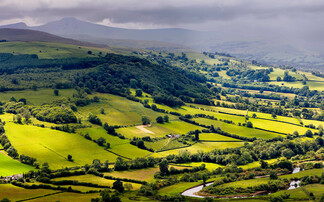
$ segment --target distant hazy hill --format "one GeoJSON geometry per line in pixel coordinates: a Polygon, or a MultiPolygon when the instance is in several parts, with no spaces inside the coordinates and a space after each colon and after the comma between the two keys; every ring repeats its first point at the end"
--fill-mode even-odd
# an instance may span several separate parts
{"type": "Polygon", "coordinates": [[[28,27],[23,23],[8,25],[5,27],[18,28],[27,28],[42,31],[61,36],[89,42],[115,46],[164,50],[182,50],[188,47],[200,51],[221,52],[225,52],[242,59],[260,61],[267,64],[288,65],[299,67],[310,70],[317,70],[324,71],[324,50],[313,50],[305,48],[303,45],[281,41],[278,39],[271,40],[263,38],[253,39],[246,39],[239,36],[241,35],[232,35],[221,31],[210,32],[196,31],[176,28],[160,29],[125,29],[106,26],[83,21],[73,18],[64,18],[58,21],[48,23],[40,26],[28,27]]]}
{"type": "Polygon", "coordinates": [[[39,31],[23,29],[2,28],[0,26],[0,40],[13,41],[33,41],[48,42],[59,43],[75,45],[80,46],[100,47],[104,47],[106,46],[102,45],[86,42],[79,41],[77,40],[60,37],[55,35],[39,31]]]}

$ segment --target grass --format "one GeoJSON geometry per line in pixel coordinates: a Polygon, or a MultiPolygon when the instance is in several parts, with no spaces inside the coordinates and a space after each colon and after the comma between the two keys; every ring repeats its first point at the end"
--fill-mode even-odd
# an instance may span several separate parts
{"type": "MultiPolygon", "coordinates": [[[[254,168],[260,167],[260,162],[258,161],[254,161],[254,162],[244,165],[238,166],[240,167],[244,169],[244,170],[254,168]]],[[[272,164],[278,161],[276,160],[278,159],[269,159],[271,160],[265,160],[265,162],[269,163],[267,164],[272,164]]]]}
{"type": "Polygon", "coordinates": [[[203,164],[205,164],[207,170],[208,169],[209,171],[214,170],[220,167],[225,167],[223,166],[218,164],[205,162],[193,162],[189,163],[177,164],[178,165],[182,166],[180,165],[186,166],[197,167],[203,164]]]}
{"type": "Polygon", "coordinates": [[[117,133],[118,132],[122,134],[126,137],[131,139],[134,137],[143,137],[147,136],[154,137],[164,137],[165,135],[172,134],[185,134],[190,131],[196,130],[197,129],[201,130],[204,128],[197,126],[181,121],[170,121],[169,123],[165,123],[161,124],[153,123],[151,127],[146,127],[146,129],[154,133],[155,134],[147,133],[135,127],[130,127],[117,129],[117,133]]]}
{"type": "MultiPolygon", "coordinates": [[[[80,115],[83,119],[87,119],[88,115],[91,113],[96,115],[100,118],[103,123],[106,122],[110,125],[137,125],[141,124],[142,116],[147,116],[151,121],[155,121],[158,116],[163,116],[166,114],[156,112],[150,109],[146,108],[140,103],[129,100],[123,97],[118,96],[109,94],[103,94],[97,93],[92,96],[97,96],[101,99],[99,103],[93,103],[89,105],[84,107],[80,107],[78,110],[80,115]],[[101,108],[103,108],[106,114],[101,114],[100,111],[101,108]]],[[[174,116],[169,116],[171,120],[174,116]]]]}
{"type": "Polygon", "coordinates": [[[2,53],[25,54],[37,54],[40,59],[44,59],[65,58],[73,58],[93,57],[93,55],[90,55],[87,53],[90,49],[94,55],[98,55],[99,51],[95,49],[91,48],[84,47],[78,48],[78,46],[62,44],[60,43],[35,42],[34,42],[8,42],[4,43],[0,43],[0,52],[2,53]]]}
{"type": "MultiPolygon", "coordinates": [[[[159,194],[162,195],[169,195],[167,196],[177,195],[190,188],[196,186],[203,184],[203,182],[204,181],[200,180],[196,182],[181,182],[174,185],[168,186],[163,188],[159,190],[159,194]]],[[[215,177],[208,179],[207,182],[210,182],[221,179],[221,177],[215,177]]]]}
{"type": "Polygon", "coordinates": [[[170,139],[169,143],[162,148],[162,150],[175,149],[181,147],[188,146],[178,141],[176,140],[178,139],[170,139]]]}
{"type": "Polygon", "coordinates": [[[92,139],[97,139],[101,137],[105,138],[108,143],[110,143],[110,147],[109,150],[120,155],[130,158],[142,157],[147,155],[151,153],[150,152],[145,150],[139,149],[139,148],[135,146],[130,144],[129,140],[125,139],[120,139],[119,137],[110,135],[104,130],[104,128],[97,126],[93,126],[92,128],[88,128],[80,129],[76,132],[83,135],[87,133],[89,134],[92,139]]]}
{"type": "Polygon", "coordinates": [[[75,91],[74,89],[63,89],[59,90],[59,96],[55,96],[53,91],[55,91],[52,89],[40,89],[36,91],[31,90],[17,91],[13,91],[1,92],[0,95],[0,101],[4,102],[8,102],[12,96],[13,97],[17,99],[15,100],[20,100],[18,99],[23,98],[27,99],[27,103],[29,104],[36,105],[40,105],[46,103],[50,103],[56,100],[62,99],[64,97],[68,98],[72,96],[75,91]]]}
{"type": "Polygon", "coordinates": [[[203,118],[194,118],[195,121],[201,124],[210,125],[214,125],[215,128],[219,127],[224,131],[229,133],[234,134],[245,137],[253,138],[253,137],[265,139],[271,139],[276,137],[280,135],[278,134],[273,133],[245,127],[236,125],[214,120],[203,118]]]}
{"type": "MultiPolygon", "coordinates": [[[[78,176],[74,176],[58,178],[55,178],[54,181],[69,180],[73,180],[81,182],[85,182],[89,183],[98,184],[102,186],[108,186],[112,187],[115,180],[111,180],[107,179],[92,175],[82,175],[78,176]]],[[[134,190],[136,190],[140,188],[141,186],[141,184],[135,183],[123,182],[124,184],[127,183],[132,184],[134,190]]],[[[76,189],[78,189],[77,187],[76,189]]]]}
{"type": "Polygon", "coordinates": [[[141,169],[126,171],[117,171],[106,173],[105,174],[105,175],[110,176],[122,178],[125,178],[138,180],[151,181],[154,179],[154,174],[159,171],[159,169],[158,167],[154,167],[152,168],[141,169]]]}
{"type": "Polygon", "coordinates": [[[219,142],[225,141],[223,142],[230,141],[235,141],[240,142],[241,140],[225,136],[215,133],[203,133],[199,134],[199,139],[202,141],[221,141],[219,142]]]}
{"type": "MultiPolygon", "coordinates": [[[[263,129],[270,130],[274,131],[288,134],[288,133],[292,134],[294,131],[298,131],[300,135],[301,134],[305,134],[306,131],[309,130],[309,128],[298,126],[280,122],[268,121],[269,120],[256,119],[250,118],[250,120],[253,124],[254,127],[262,128],[263,129]]],[[[311,129],[313,132],[316,130],[311,129]]]]}
{"type": "Polygon", "coordinates": [[[149,148],[151,148],[155,151],[157,151],[164,147],[165,146],[166,146],[169,141],[169,139],[167,138],[159,140],[158,141],[150,142],[145,142],[145,146],[149,148]]]}
{"type": "Polygon", "coordinates": [[[215,149],[219,149],[232,148],[239,147],[244,145],[244,142],[199,142],[189,147],[178,149],[171,150],[155,153],[151,155],[154,157],[163,157],[172,154],[177,154],[182,150],[187,150],[191,152],[191,153],[195,153],[199,151],[210,151],[215,149]]]}
{"type": "Polygon", "coordinates": [[[31,170],[34,170],[34,167],[21,163],[7,156],[3,153],[0,150],[0,176],[10,176],[16,174],[22,174],[31,170]]]}
{"type": "Polygon", "coordinates": [[[83,202],[87,202],[91,201],[92,198],[100,198],[100,193],[96,193],[82,194],[67,192],[61,192],[61,193],[44,197],[38,199],[30,200],[32,202],[36,202],[53,201],[74,201],[83,202]]]}
{"type": "MultiPolygon", "coordinates": [[[[69,133],[28,125],[21,125],[6,121],[5,130],[6,128],[6,133],[13,146],[17,149],[18,153],[30,156],[35,158],[41,163],[48,162],[52,169],[57,169],[67,167],[84,165],[85,164],[91,164],[93,159],[108,160],[112,163],[117,157],[117,156],[104,150],[105,149],[77,134],[69,133]],[[66,159],[68,154],[72,155],[74,162],[71,162],[66,159]]],[[[0,118],[2,118],[7,115],[2,115],[0,118]]]]}
{"type": "Polygon", "coordinates": [[[324,168],[320,168],[322,169],[314,169],[301,171],[297,173],[293,174],[279,176],[279,178],[289,178],[287,179],[296,178],[300,178],[306,176],[316,175],[317,176],[321,176],[324,171],[324,168]]]}
{"type": "Polygon", "coordinates": [[[40,196],[45,196],[43,195],[59,192],[55,190],[39,189],[26,189],[14,186],[15,185],[9,184],[0,184],[0,199],[7,198],[12,201],[14,201],[32,198],[40,196]]]}

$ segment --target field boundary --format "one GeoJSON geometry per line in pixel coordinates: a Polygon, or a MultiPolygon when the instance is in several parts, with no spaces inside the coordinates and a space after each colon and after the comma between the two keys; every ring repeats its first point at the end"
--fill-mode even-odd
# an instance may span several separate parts
{"type": "Polygon", "coordinates": [[[63,193],[64,193],[62,190],[61,192],[57,192],[49,194],[39,196],[31,198],[19,200],[17,200],[17,202],[21,202],[26,201],[37,199],[49,196],[58,194],[63,193]]]}
{"type": "Polygon", "coordinates": [[[112,153],[118,156],[129,160],[133,160],[133,159],[123,156],[110,150],[106,149],[104,150],[111,153],[112,153]]]}

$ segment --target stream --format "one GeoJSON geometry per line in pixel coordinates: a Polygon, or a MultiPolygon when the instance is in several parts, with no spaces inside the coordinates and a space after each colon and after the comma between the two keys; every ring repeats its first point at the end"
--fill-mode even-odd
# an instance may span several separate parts
{"type": "MultiPolygon", "coordinates": [[[[198,185],[200,186],[191,187],[193,188],[188,189],[181,193],[181,195],[186,196],[198,198],[205,198],[205,196],[200,196],[195,194],[203,189],[203,185],[198,185]]],[[[289,188],[286,190],[295,189],[299,187],[300,180],[294,181],[296,180],[292,180],[290,183],[289,188]]],[[[294,174],[300,172],[300,168],[299,167],[295,167],[291,174],[294,174]]],[[[206,183],[206,186],[209,186],[213,184],[213,182],[208,182],[210,183],[206,183]]],[[[249,198],[247,197],[229,197],[232,198],[249,198]]]]}

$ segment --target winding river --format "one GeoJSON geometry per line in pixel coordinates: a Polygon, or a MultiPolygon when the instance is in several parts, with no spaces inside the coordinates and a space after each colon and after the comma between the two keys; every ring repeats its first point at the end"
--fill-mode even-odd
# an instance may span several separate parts
{"type": "MultiPolygon", "coordinates": [[[[198,192],[202,190],[204,186],[203,185],[199,185],[188,189],[181,193],[181,195],[191,197],[201,198],[205,198],[205,196],[200,196],[196,194],[198,192]]],[[[288,189],[288,190],[298,188],[299,186],[300,180],[295,181],[293,180],[292,180],[288,189]]],[[[296,167],[291,174],[294,174],[300,172],[300,168],[298,167],[296,167]]],[[[213,184],[213,182],[208,182],[210,183],[206,183],[206,186],[209,186],[213,184]]],[[[240,197],[243,198],[248,198],[246,197],[240,197]]],[[[232,197],[235,198],[239,198],[237,197],[232,197]]]]}

